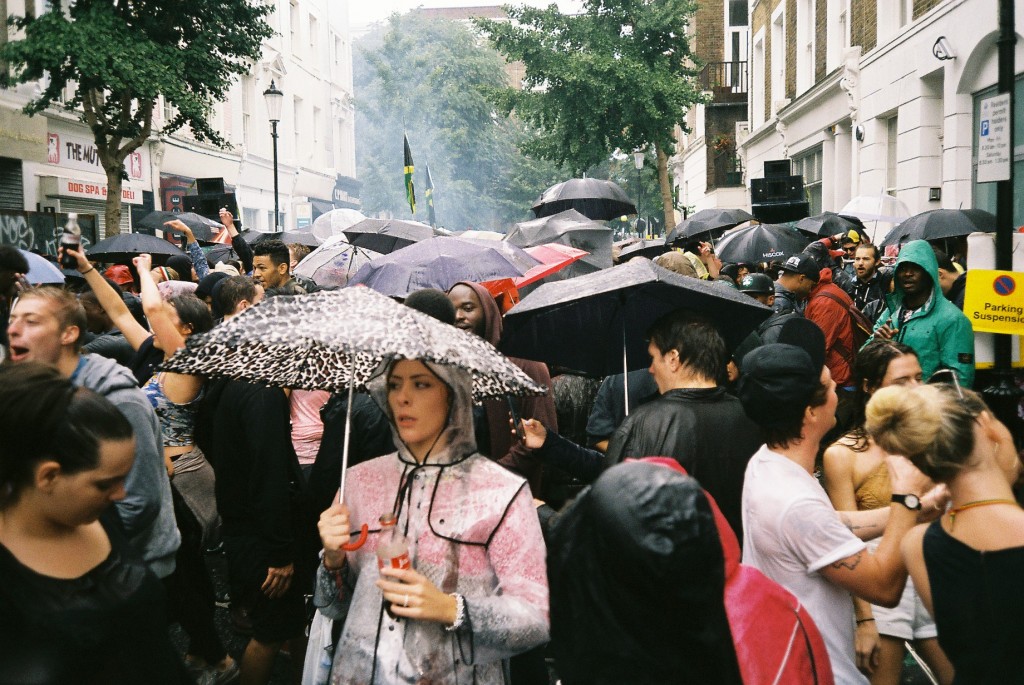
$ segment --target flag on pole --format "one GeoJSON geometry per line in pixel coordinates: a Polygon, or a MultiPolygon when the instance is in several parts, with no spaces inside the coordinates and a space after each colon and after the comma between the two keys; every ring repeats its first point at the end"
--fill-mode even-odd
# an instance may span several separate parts
{"type": "Polygon", "coordinates": [[[411,212],[415,214],[416,201],[413,177],[414,171],[414,164],[410,146],[407,135],[404,135],[404,180],[407,199],[411,212]]]}
{"type": "Polygon", "coordinates": [[[425,165],[426,171],[426,175],[425,196],[428,210],[429,222],[432,228],[436,228],[436,220],[433,195],[434,193],[434,187],[430,173],[429,164],[425,165]]]}

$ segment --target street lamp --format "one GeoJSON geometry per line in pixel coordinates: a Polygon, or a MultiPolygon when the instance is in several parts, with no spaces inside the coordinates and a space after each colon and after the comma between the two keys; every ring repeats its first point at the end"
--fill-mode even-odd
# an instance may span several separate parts
{"type": "Polygon", "coordinates": [[[268,117],[272,127],[273,149],[274,206],[274,231],[279,233],[279,198],[278,175],[278,137],[277,126],[281,118],[281,113],[284,96],[283,92],[277,89],[273,79],[269,88],[263,93],[268,111],[268,117]]]}
{"type": "Polygon", "coordinates": [[[645,155],[643,151],[638,150],[633,152],[634,163],[637,173],[637,191],[638,195],[637,210],[638,219],[637,224],[639,229],[641,217],[642,217],[641,210],[642,191],[641,180],[641,171],[644,167],[645,155]]]}

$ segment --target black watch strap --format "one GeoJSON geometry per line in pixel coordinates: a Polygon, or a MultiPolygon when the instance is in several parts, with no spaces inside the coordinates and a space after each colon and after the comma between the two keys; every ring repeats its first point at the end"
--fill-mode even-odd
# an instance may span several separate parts
{"type": "Polygon", "coordinates": [[[911,494],[892,494],[892,502],[900,504],[913,511],[920,511],[922,507],[920,499],[918,496],[911,494]]]}

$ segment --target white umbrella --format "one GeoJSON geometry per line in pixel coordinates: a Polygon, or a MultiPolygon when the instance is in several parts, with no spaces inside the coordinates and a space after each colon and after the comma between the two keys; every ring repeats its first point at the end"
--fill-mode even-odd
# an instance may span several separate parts
{"type": "Polygon", "coordinates": [[[869,230],[870,237],[873,243],[877,243],[879,238],[885,235],[895,226],[912,215],[910,210],[904,202],[888,194],[882,194],[875,196],[858,196],[852,199],[837,213],[841,215],[850,215],[861,219],[869,230]]]}
{"type": "Polygon", "coordinates": [[[312,233],[319,239],[323,241],[332,236],[338,235],[344,230],[357,223],[368,218],[357,210],[346,208],[329,211],[316,218],[312,226],[312,233]]]}

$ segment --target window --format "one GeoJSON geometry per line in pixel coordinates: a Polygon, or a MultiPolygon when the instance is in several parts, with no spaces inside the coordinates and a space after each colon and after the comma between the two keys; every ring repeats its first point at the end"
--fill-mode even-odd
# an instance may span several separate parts
{"type": "Polygon", "coordinates": [[[309,33],[308,37],[309,43],[310,58],[314,65],[318,65],[319,49],[319,26],[317,18],[311,14],[309,17],[308,27],[309,33]]]}
{"type": "Polygon", "coordinates": [[[793,159],[794,174],[802,175],[803,179],[805,196],[809,204],[809,215],[821,214],[822,210],[822,164],[823,156],[822,149],[820,145],[812,150],[793,159]]]}
{"type": "Polygon", "coordinates": [[[300,33],[301,29],[300,22],[300,11],[299,6],[296,0],[291,0],[290,5],[290,29],[291,45],[293,56],[297,56],[300,51],[300,33]]]}
{"type": "Polygon", "coordinates": [[[826,73],[830,72],[843,64],[845,51],[850,47],[850,32],[849,21],[851,0],[827,0],[826,11],[826,73]]]}
{"type": "MultiPolygon", "coordinates": [[[[1013,226],[1024,226],[1024,107],[1020,103],[1024,102],[1024,76],[1018,76],[1015,81],[1014,99],[1016,104],[1014,112],[1013,169],[1013,226]]],[[[993,87],[975,94],[974,99],[973,129],[972,176],[972,208],[986,210],[994,214],[997,208],[996,197],[997,183],[977,183],[977,139],[981,101],[996,94],[998,90],[993,87]]]]}
{"type": "Polygon", "coordinates": [[[341,66],[343,59],[343,45],[342,40],[340,36],[335,35],[334,40],[334,62],[336,66],[341,66]]]}
{"type": "Polygon", "coordinates": [[[796,53],[797,67],[797,94],[809,89],[814,84],[815,48],[815,0],[799,0],[797,11],[797,49],[796,53]]]}
{"type": "Polygon", "coordinates": [[[773,116],[782,106],[785,99],[785,56],[786,50],[785,17],[781,7],[772,18],[770,46],[771,65],[770,88],[773,116]]]}
{"type": "Polygon", "coordinates": [[[251,135],[253,103],[254,89],[252,76],[243,76],[241,80],[242,140],[242,144],[247,147],[250,145],[251,135]]]}
{"type": "Polygon", "coordinates": [[[322,110],[318,107],[313,107],[312,126],[312,138],[313,142],[312,151],[312,161],[319,164],[319,159],[322,148],[322,110]]]}
{"type": "Polygon", "coordinates": [[[294,97],[293,121],[294,139],[294,150],[296,163],[298,163],[300,156],[299,152],[302,148],[301,142],[300,131],[302,127],[303,117],[303,103],[302,99],[298,97],[294,97]]]}
{"type": "Polygon", "coordinates": [[[731,26],[748,26],[748,0],[729,0],[728,5],[728,24],[731,26]]]}
{"type": "Polygon", "coordinates": [[[898,156],[898,116],[893,116],[885,120],[886,132],[886,193],[893,196],[896,196],[897,186],[898,156]]]}
{"type": "Polygon", "coordinates": [[[242,225],[240,228],[244,230],[255,230],[259,228],[257,225],[259,215],[257,209],[246,208],[242,208],[242,225]]]}
{"type": "Polygon", "coordinates": [[[765,92],[766,88],[764,39],[763,34],[759,32],[755,40],[752,54],[751,73],[751,120],[753,124],[752,128],[755,129],[765,122],[766,118],[765,107],[765,92]]]}

